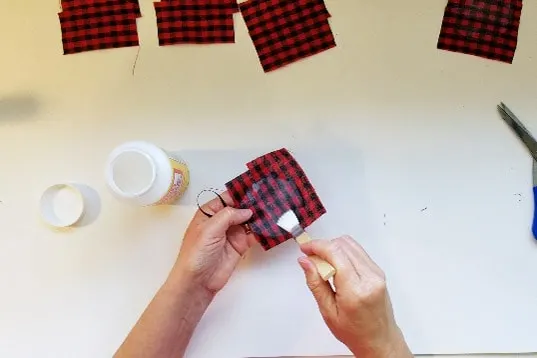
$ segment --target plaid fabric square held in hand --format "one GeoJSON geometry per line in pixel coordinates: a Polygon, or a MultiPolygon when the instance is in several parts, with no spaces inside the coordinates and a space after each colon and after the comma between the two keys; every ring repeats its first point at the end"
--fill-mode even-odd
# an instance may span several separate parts
{"type": "Polygon", "coordinates": [[[238,12],[238,6],[236,0],[185,0],[183,1],[174,0],[170,1],[155,2],[155,9],[157,17],[157,23],[159,42],[160,46],[178,44],[199,44],[222,43],[235,43],[235,37],[233,17],[233,13],[238,12]]]}
{"type": "Polygon", "coordinates": [[[247,164],[249,170],[226,184],[227,188],[237,207],[250,209],[254,212],[249,224],[252,231],[265,250],[272,248],[290,238],[289,234],[276,225],[277,221],[288,209],[294,211],[303,227],[307,227],[326,212],[322,203],[301,167],[286,149],[282,149],[267,154],[247,164]]]}
{"type": "Polygon", "coordinates": [[[445,12],[437,47],[441,49],[468,54],[495,60],[512,63],[517,44],[518,31],[522,8],[522,0],[449,0],[445,12]]]}
{"type": "Polygon", "coordinates": [[[328,20],[329,14],[322,0],[249,0],[239,5],[241,12],[257,52],[264,71],[268,72],[299,60],[316,54],[336,46],[335,41],[328,20]]]}
{"type": "Polygon", "coordinates": [[[86,51],[135,46],[139,45],[136,22],[136,18],[141,15],[138,3],[133,1],[128,2],[96,0],[85,2],[78,0],[76,1],[67,1],[62,4],[64,11],[59,14],[64,54],[71,54],[86,51]]]}

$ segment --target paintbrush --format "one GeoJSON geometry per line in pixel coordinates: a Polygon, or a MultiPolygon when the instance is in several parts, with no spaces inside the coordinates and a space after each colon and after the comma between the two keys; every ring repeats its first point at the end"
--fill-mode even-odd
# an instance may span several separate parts
{"type": "MultiPolygon", "coordinates": [[[[294,237],[298,244],[303,244],[313,240],[305,231],[301,226],[299,221],[295,213],[291,209],[281,216],[277,223],[279,227],[288,232],[294,237]]],[[[320,275],[325,281],[332,277],[336,272],[335,268],[327,262],[316,255],[313,255],[308,257],[315,265],[320,275]]]]}

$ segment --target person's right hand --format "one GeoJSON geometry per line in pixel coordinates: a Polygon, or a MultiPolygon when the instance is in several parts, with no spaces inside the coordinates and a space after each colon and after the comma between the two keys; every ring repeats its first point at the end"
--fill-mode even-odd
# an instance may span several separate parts
{"type": "Polygon", "coordinates": [[[343,343],[358,357],[364,358],[373,357],[413,357],[395,320],[389,296],[387,290],[384,272],[376,265],[361,246],[353,238],[346,236],[329,241],[323,240],[314,240],[301,246],[302,251],[307,255],[316,255],[329,262],[337,271],[334,277],[335,292],[328,282],[323,281],[318,273],[314,264],[306,257],[299,258],[299,263],[305,272],[307,283],[317,302],[321,313],[327,325],[337,339],[343,343]]]}

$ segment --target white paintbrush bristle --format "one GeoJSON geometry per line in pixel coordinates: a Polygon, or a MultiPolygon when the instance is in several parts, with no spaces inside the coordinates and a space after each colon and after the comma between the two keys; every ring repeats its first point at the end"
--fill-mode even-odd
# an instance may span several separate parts
{"type": "Polygon", "coordinates": [[[292,234],[297,228],[297,226],[300,231],[301,229],[300,224],[298,219],[295,213],[291,210],[289,210],[281,216],[279,220],[277,221],[277,225],[283,229],[284,230],[292,234]]]}

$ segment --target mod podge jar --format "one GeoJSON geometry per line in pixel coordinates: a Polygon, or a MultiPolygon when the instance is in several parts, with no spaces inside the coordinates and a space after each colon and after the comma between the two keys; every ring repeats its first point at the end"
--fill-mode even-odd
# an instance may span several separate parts
{"type": "Polygon", "coordinates": [[[123,144],[113,150],[107,161],[106,174],[107,183],[112,192],[118,199],[142,206],[171,204],[179,199],[188,188],[190,177],[187,165],[179,156],[168,152],[153,144],[142,141],[131,141],[123,144]]]}

